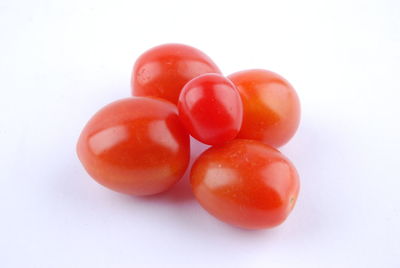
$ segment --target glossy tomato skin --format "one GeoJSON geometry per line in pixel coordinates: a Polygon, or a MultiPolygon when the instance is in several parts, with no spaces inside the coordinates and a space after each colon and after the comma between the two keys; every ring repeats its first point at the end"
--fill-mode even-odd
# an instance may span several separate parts
{"type": "Polygon", "coordinates": [[[258,140],[275,147],[281,146],[288,142],[295,133],[298,127],[300,119],[300,103],[297,94],[291,85],[282,77],[270,71],[256,69],[241,71],[227,76],[236,86],[241,96],[243,103],[243,122],[242,127],[238,135],[238,138],[258,140]]]}
{"type": "Polygon", "coordinates": [[[190,153],[189,136],[180,122],[175,105],[163,100],[142,97],[132,98],[134,97],[120,100],[107,105],[94,115],[84,128],[79,138],[77,146],[77,153],[80,160],[87,171],[95,180],[106,187],[119,192],[134,195],[151,195],[165,191],[180,179],[184,173],[189,162],[190,153]]]}
{"type": "Polygon", "coordinates": [[[217,74],[204,74],[193,79],[186,84],[182,90],[178,103],[179,116],[191,135],[198,140],[206,144],[213,145],[223,143],[233,139],[237,136],[242,123],[243,111],[242,102],[239,94],[233,83],[229,80],[221,75],[217,74]]]}
{"type": "Polygon", "coordinates": [[[281,224],[286,218],[295,204],[299,190],[299,179],[296,169],[288,159],[277,150],[259,141],[237,139],[222,145],[213,147],[204,152],[195,162],[191,171],[191,183],[194,194],[202,206],[211,214],[220,220],[235,226],[247,229],[257,229],[270,228],[281,224]]]}
{"type": "Polygon", "coordinates": [[[165,44],[153,48],[147,51],[140,56],[135,63],[133,70],[131,82],[133,96],[151,96],[166,99],[176,104],[181,90],[186,83],[193,78],[205,73],[221,73],[219,69],[209,57],[198,49],[182,44],[165,44]]]}

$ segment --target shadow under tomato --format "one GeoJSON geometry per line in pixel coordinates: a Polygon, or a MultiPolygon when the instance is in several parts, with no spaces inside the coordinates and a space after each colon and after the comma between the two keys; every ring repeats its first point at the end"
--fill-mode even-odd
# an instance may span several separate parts
{"type": "Polygon", "coordinates": [[[174,203],[195,201],[193,196],[189,181],[189,167],[182,179],[166,191],[155,195],[145,196],[130,196],[134,199],[137,200],[137,199],[145,201],[154,202],[160,201],[161,202],[170,202],[174,203]]]}

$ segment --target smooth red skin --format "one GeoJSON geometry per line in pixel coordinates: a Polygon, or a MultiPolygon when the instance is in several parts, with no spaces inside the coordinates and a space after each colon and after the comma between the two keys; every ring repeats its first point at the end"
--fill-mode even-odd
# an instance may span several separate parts
{"type": "Polygon", "coordinates": [[[163,100],[141,97],[124,99],[111,103],[103,108],[93,116],[84,128],[79,138],[77,146],[77,153],[80,160],[87,171],[96,181],[108,188],[119,192],[134,195],[151,195],[165,191],[178,181],[183,175],[188,165],[190,155],[189,136],[180,122],[175,105],[163,100]]]}
{"type": "Polygon", "coordinates": [[[239,93],[231,81],[219,74],[204,74],[189,81],[184,87],[180,95],[178,105],[179,115],[183,123],[191,135],[198,140],[206,144],[214,145],[230,141],[236,137],[242,125],[243,110],[242,103],[239,93]]]}
{"type": "Polygon", "coordinates": [[[297,94],[289,82],[277,74],[269,71],[255,69],[257,70],[246,70],[229,75],[228,77],[236,86],[241,96],[243,103],[243,122],[242,127],[238,135],[238,138],[258,140],[275,147],[279,147],[287,143],[294,135],[298,127],[300,119],[300,103],[297,94]]]}
{"type": "Polygon", "coordinates": [[[140,56],[135,63],[133,70],[131,82],[132,92],[133,96],[149,96],[161,98],[168,100],[176,104],[178,101],[179,95],[184,85],[192,79],[202,74],[209,73],[221,73],[219,69],[209,57],[198,49],[186,45],[178,44],[165,44],[153,48],[147,51],[140,56]]]}
{"type": "Polygon", "coordinates": [[[295,204],[299,190],[299,179],[295,168],[291,162],[277,150],[259,141],[237,139],[220,146],[213,147],[204,152],[195,162],[191,171],[191,183],[194,194],[202,206],[211,214],[220,220],[235,226],[247,229],[258,229],[269,228],[279,225],[285,220],[295,204]]]}

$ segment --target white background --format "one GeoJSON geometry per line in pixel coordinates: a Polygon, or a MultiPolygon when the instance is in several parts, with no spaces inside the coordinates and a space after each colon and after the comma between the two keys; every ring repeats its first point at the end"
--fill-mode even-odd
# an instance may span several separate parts
{"type": "MultiPolygon", "coordinates": [[[[395,0],[357,1],[149,1],[99,1],[1,0],[0,8],[0,267],[58,267],[309,267],[400,267],[400,92],[400,2],[395,0]],[[286,222],[278,228],[262,231],[245,231],[222,223],[209,216],[193,199],[186,178],[170,192],[151,198],[135,198],[112,192],[95,183],[84,171],[75,155],[75,143],[84,123],[101,107],[114,100],[130,95],[130,72],[136,58],[149,47],[168,42],[178,42],[195,46],[207,53],[226,74],[249,68],[265,68],[279,73],[288,79],[297,90],[302,102],[302,121],[297,136],[281,150],[296,164],[301,177],[302,188],[296,208],[286,222]]],[[[194,145],[194,154],[198,154],[202,147],[194,145]]]]}

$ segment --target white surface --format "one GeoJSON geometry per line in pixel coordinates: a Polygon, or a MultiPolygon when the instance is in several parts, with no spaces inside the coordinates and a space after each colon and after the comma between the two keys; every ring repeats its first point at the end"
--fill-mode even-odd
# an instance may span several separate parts
{"type": "Polygon", "coordinates": [[[175,1],[32,1],[1,0],[0,8],[0,267],[98,267],[400,267],[400,181],[399,162],[400,140],[400,6],[399,1],[175,1]],[[165,42],[181,42],[200,48],[216,61],[225,74],[247,68],[266,68],[282,74],[296,87],[302,102],[303,114],[301,126],[295,138],[281,150],[297,165],[302,181],[301,194],[296,208],[286,222],[276,229],[263,231],[244,231],[219,222],[203,211],[191,196],[186,179],[170,192],[153,198],[134,198],[112,192],[98,185],[84,172],[75,154],[75,142],[84,124],[99,108],[114,100],[128,96],[131,67],[137,56],[148,48],[165,42]]]}

